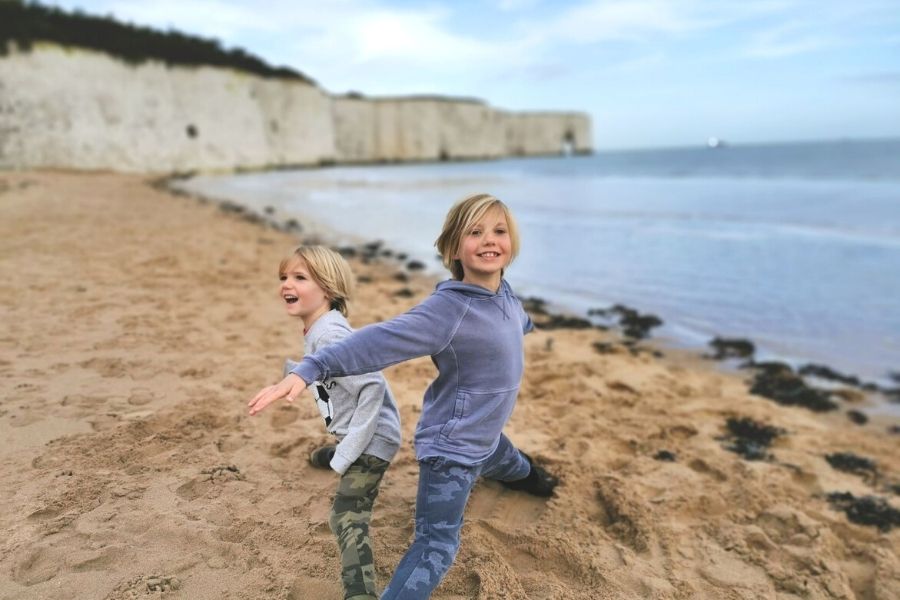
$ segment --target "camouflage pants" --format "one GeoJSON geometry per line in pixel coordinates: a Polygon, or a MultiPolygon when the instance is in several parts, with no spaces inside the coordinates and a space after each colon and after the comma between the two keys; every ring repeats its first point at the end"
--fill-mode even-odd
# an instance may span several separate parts
{"type": "Polygon", "coordinates": [[[341,478],[333,503],[329,524],[337,539],[341,557],[341,575],[345,599],[354,598],[377,598],[372,547],[369,535],[369,524],[371,517],[373,504],[378,494],[380,482],[390,463],[372,455],[362,454],[348,469],[341,478]]]}
{"type": "Polygon", "coordinates": [[[402,559],[382,596],[381,600],[421,600],[429,598],[452,564],[458,551],[464,511],[471,490],[479,476],[502,481],[514,481],[527,476],[531,465],[502,433],[497,449],[483,464],[473,466],[459,464],[441,457],[421,459],[416,508],[415,540],[402,559]]]}

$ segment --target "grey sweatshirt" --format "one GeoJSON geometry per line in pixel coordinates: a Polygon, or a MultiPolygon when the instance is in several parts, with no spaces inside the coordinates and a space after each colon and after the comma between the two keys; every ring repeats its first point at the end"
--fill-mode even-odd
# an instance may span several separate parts
{"type": "Polygon", "coordinates": [[[415,357],[430,355],[440,374],[425,391],[422,413],[414,435],[418,460],[434,456],[442,456],[466,465],[476,465],[488,459],[497,446],[501,432],[514,408],[524,365],[523,334],[533,329],[532,322],[504,279],[497,294],[478,286],[450,280],[439,283],[433,294],[408,312],[388,321],[366,326],[341,341],[306,355],[302,362],[290,371],[309,383],[320,380],[372,372],[415,357]]]}
{"type": "MultiPolygon", "coordinates": [[[[310,379],[309,388],[325,421],[326,429],[335,435],[338,441],[335,454],[330,463],[331,468],[342,475],[364,452],[390,462],[399,448],[401,437],[399,414],[393,396],[382,374],[376,370],[370,373],[338,378],[324,376],[310,379]]],[[[332,310],[318,318],[305,334],[305,354],[312,354],[349,336],[354,331],[340,311],[332,310]]],[[[285,373],[296,367],[298,363],[288,360],[285,366],[285,373]]]]}

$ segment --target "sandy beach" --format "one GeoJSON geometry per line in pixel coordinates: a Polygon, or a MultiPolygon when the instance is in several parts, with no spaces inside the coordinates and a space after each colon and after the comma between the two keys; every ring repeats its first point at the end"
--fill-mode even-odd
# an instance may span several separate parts
{"type": "MultiPolygon", "coordinates": [[[[140,176],[46,172],[0,173],[0,304],[2,308],[0,430],[0,599],[257,598],[341,600],[338,554],[327,519],[337,475],[308,466],[308,451],[329,440],[312,400],[272,407],[257,418],[247,417],[246,402],[261,386],[279,380],[284,358],[302,356],[302,335],[277,298],[276,265],[304,235],[278,230],[207,202],[166,192],[140,176]]],[[[900,436],[883,419],[856,426],[840,411],[825,414],[778,404],[748,392],[747,373],[725,373],[707,360],[669,350],[630,352],[615,331],[544,329],[526,337],[526,371],[519,402],[506,431],[516,444],[541,460],[563,480],[554,498],[544,501],[482,481],[472,493],[459,556],[434,599],[819,599],[897,600],[900,596],[900,528],[853,523],[869,505],[889,515],[900,507],[900,436]],[[773,427],[764,460],[750,460],[729,449],[741,445],[728,421],[773,427]],[[871,462],[840,471],[826,458],[844,452],[871,462]],[[872,499],[845,512],[830,493],[872,499]]],[[[404,446],[386,475],[375,510],[372,530],[379,584],[384,586],[411,539],[417,472],[411,440],[433,364],[426,357],[386,370],[403,418],[404,446]]],[[[374,260],[351,259],[360,281],[350,320],[357,327],[403,312],[429,293],[435,282],[408,272],[392,257],[374,260]]]]}

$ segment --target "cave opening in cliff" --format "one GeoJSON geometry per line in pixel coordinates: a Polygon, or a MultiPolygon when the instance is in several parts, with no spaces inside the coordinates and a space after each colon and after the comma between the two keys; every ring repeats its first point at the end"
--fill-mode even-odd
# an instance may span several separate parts
{"type": "Polygon", "coordinates": [[[561,148],[561,154],[565,156],[570,156],[574,154],[575,148],[575,138],[574,134],[571,130],[567,130],[562,139],[561,148]]]}

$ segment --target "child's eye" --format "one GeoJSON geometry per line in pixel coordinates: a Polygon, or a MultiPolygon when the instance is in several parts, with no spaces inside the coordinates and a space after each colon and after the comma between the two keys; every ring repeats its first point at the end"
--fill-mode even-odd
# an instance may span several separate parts
{"type": "Polygon", "coordinates": [[[306,277],[302,275],[295,275],[295,279],[301,281],[306,280],[306,277]]]}
{"type": "Polygon", "coordinates": [[[282,281],[286,281],[287,277],[284,275],[279,275],[278,280],[284,282],[282,281]]]}
{"type": "Polygon", "coordinates": [[[471,231],[470,235],[477,236],[481,234],[481,231],[477,229],[471,231]]]}

